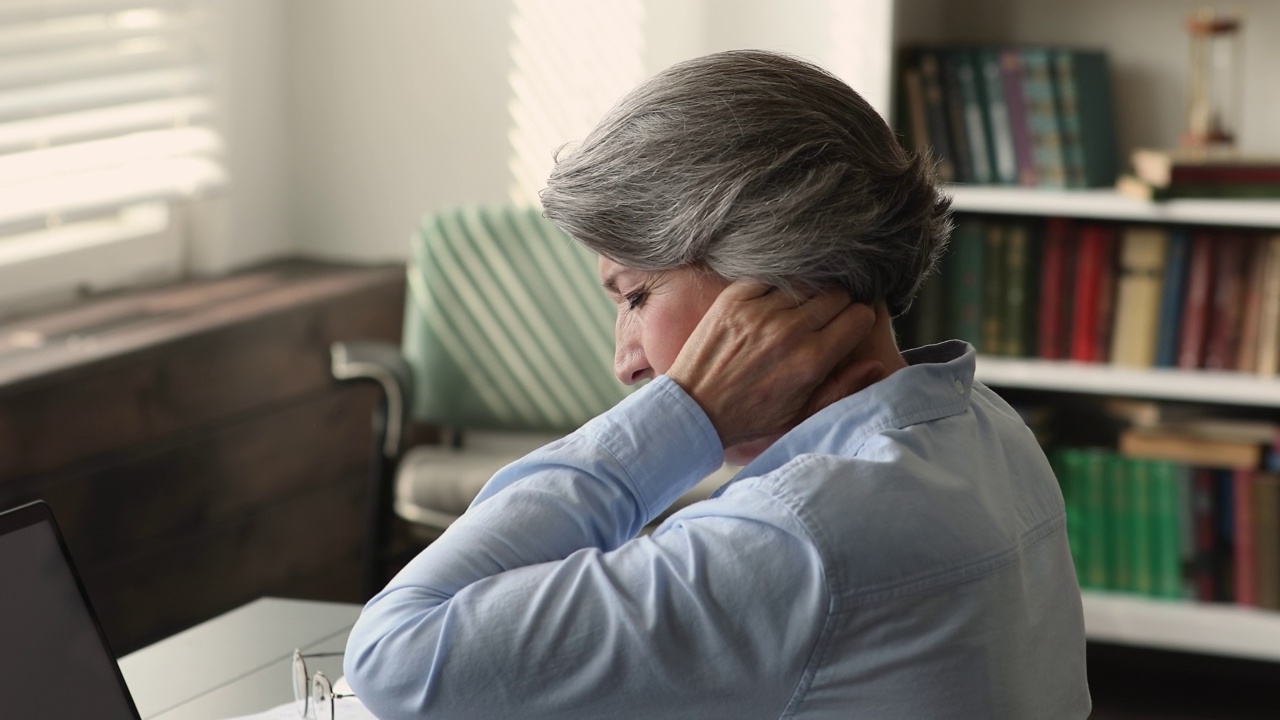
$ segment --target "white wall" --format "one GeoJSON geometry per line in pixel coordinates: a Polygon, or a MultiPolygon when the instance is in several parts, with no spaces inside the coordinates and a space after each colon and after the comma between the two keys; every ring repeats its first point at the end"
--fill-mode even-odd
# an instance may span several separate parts
{"type": "MultiPolygon", "coordinates": [[[[451,204],[506,201],[508,194],[508,85],[511,0],[209,0],[214,54],[219,55],[231,184],[225,196],[205,202],[196,214],[196,236],[190,262],[199,273],[218,272],[293,252],[339,260],[376,261],[405,258],[410,237],[423,211],[451,204]]],[[[652,74],[679,60],[732,47],[760,47],[788,51],[833,66],[831,0],[647,0],[645,73],[652,74]]],[[[843,0],[859,7],[891,8],[891,0],[843,0]]],[[[873,23],[862,31],[888,36],[873,23]]],[[[833,67],[861,90],[859,82],[833,67]]]]}
{"type": "Polygon", "coordinates": [[[500,202],[507,198],[507,82],[510,3],[505,0],[470,2],[407,0],[286,0],[286,13],[289,222],[302,250],[331,258],[373,260],[404,257],[408,239],[423,211],[453,203],[500,202]]]}
{"type": "Polygon", "coordinates": [[[203,5],[207,10],[206,40],[219,112],[217,123],[227,142],[226,165],[230,181],[225,191],[194,205],[191,215],[187,265],[198,274],[213,274],[296,251],[298,246],[288,220],[288,163],[286,141],[290,130],[284,100],[288,79],[285,64],[285,0],[214,0],[203,5]]]}

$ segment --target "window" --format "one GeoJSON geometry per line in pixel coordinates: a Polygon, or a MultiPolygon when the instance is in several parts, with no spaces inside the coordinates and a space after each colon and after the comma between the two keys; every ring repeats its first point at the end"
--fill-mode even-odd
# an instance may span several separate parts
{"type": "Polygon", "coordinates": [[[554,166],[553,153],[566,142],[582,140],[608,110],[620,98],[643,79],[643,4],[641,0],[515,0],[512,18],[511,127],[511,201],[520,206],[540,206],[538,195],[554,166]]]}
{"type": "Polygon", "coordinates": [[[65,297],[77,289],[94,289],[145,278],[172,277],[182,270],[181,201],[224,182],[220,138],[213,128],[208,71],[201,53],[202,0],[0,0],[0,315],[39,298],[65,297]]]}

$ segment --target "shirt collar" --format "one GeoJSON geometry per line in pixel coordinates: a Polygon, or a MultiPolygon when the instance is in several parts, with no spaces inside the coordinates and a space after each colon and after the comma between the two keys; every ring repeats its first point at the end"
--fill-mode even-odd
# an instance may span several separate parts
{"type": "Polygon", "coordinates": [[[886,430],[897,429],[962,413],[968,409],[976,365],[976,352],[970,344],[957,339],[906,351],[902,354],[908,365],[880,381],[821,410],[778,440],[739,473],[739,477],[762,475],[781,467],[799,455],[813,453],[852,455],[871,436],[886,430]]]}

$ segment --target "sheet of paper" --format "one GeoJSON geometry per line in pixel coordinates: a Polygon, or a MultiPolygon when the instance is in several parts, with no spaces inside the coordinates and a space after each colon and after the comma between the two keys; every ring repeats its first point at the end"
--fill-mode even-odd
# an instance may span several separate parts
{"type": "MultiPolygon", "coordinates": [[[[376,720],[375,716],[368,710],[355,698],[340,698],[335,701],[334,716],[336,720],[376,720]]],[[[297,707],[294,702],[290,702],[260,713],[231,718],[227,720],[299,720],[297,707]]]]}

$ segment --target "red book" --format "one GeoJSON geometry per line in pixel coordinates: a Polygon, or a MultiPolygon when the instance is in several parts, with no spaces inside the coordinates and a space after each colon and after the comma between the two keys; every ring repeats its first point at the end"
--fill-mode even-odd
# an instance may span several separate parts
{"type": "Polygon", "coordinates": [[[1072,304],[1069,299],[1073,253],[1072,249],[1074,230],[1071,221],[1065,218],[1051,218],[1048,222],[1042,248],[1042,257],[1039,314],[1038,356],[1043,359],[1066,359],[1070,353],[1070,328],[1072,304]]]}
{"type": "Polygon", "coordinates": [[[1028,125],[1026,104],[1023,92],[1023,75],[1021,54],[1017,49],[1001,51],[1000,58],[1002,85],[1010,118],[1018,177],[1018,183],[1023,186],[1035,186],[1037,183],[1031,133],[1028,125]]]}
{"type": "Polygon", "coordinates": [[[1257,605],[1257,570],[1255,556],[1254,505],[1253,501],[1254,471],[1241,469],[1233,472],[1233,503],[1234,579],[1235,603],[1243,605],[1257,605]]]}
{"type": "Polygon", "coordinates": [[[1195,543],[1195,561],[1193,567],[1193,579],[1196,600],[1208,602],[1215,600],[1213,567],[1215,550],[1214,535],[1214,471],[1204,468],[1194,469],[1192,507],[1195,543]]]}
{"type": "Polygon", "coordinates": [[[1221,165],[1183,166],[1172,167],[1170,174],[1170,185],[1187,184],[1195,185],[1200,184],[1280,184],[1280,165],[1221,165]]]}
{"type": "Polygon", "coordinates": [[[1071,336],[1070,359],[1085,362],[1094,362],[1106,353],[1105,349],[1097,347],[1100,334],[1097,324],[1101,313],[1109,313],[1110,306],[1109,289],[1105,286],[1110,272],[1113,237],[1111,228],[1101,225],[1085,225],[1080,229],[1074,287],[1074,301],[1071,336]]]}
{"type": "Polygon", "coordinates": [[[1184,369],[1200,369],[1204,364],[1208,316],[1210,308],[1210,292],[1213,275],[1214,237],[1207,233],[1198,233],[1193,239],[1186,283],[1177,365],[1184,369]]]}
{"type": "Polygon", "coordinates": [[[1108,227],[1106,231],[1098,284],[1098,292],[1096,314],[1093,326],[1095,335],[1092,362],[1105,363],[1110,362],[1111,341],[1114,322],[1118,275],[1117,258],[1118,237],[1114,228],[1108,227]]]}
{"type": "Polygon", "coordinates": [[[1244,284],[1245,239],[1239,236],[1226,234],[1215,237],[1214,267],[1211,298],[1211,308],[1208,313],[1208,325],[1204,365],[1205,369],[1226,370],[1235,370],[1240,334],[1245,289],[1244,284]]]}

